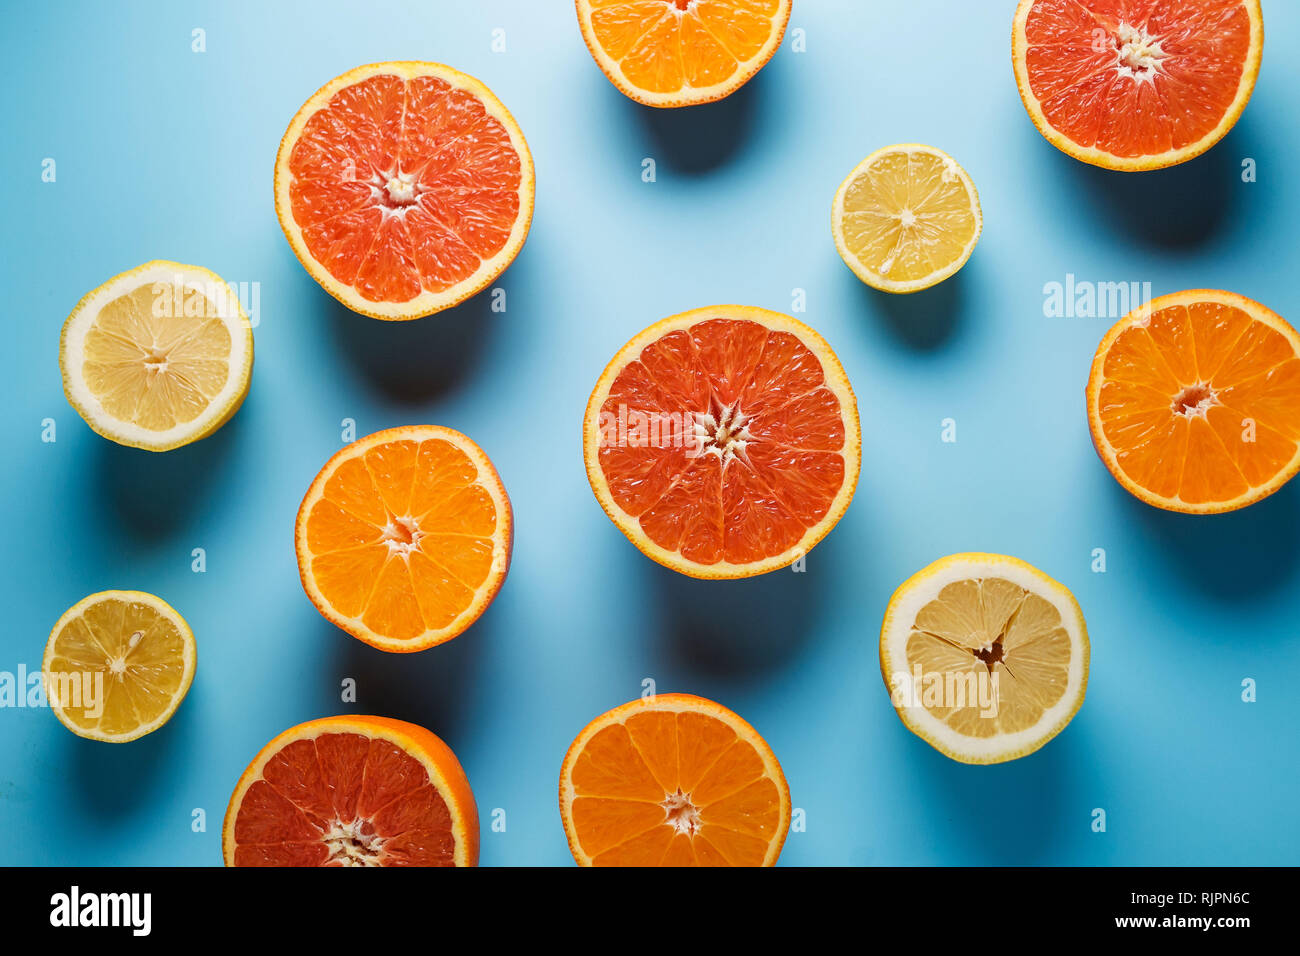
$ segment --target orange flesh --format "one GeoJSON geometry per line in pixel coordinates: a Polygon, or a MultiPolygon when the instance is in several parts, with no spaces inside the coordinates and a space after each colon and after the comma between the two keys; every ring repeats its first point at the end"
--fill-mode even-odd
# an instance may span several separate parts
{"type": "Polygon", "coordinates": [[[487,113],[481,99],[432,75],[405,79],[392,74],[369,77],[339,91],[308,120],[289,157],[291,210],[311,256],[339,282],[352,286],[370,301],[406,302],[425,291],[440,292],[470,277],[482,262],[503,250],[520,211],[521,162],[505,126],[487,113]]]}
{"type": "Polygon", "coordinates": [[[1121,157],[1138,157],[1180,149],[1199,141],[1217,127],[1235,99],[1251,43],[1251,18],[1238,0],[1037,0],[1026,21],[1027,50],[1025,59],[1030,87],[1050,125],[1079,146],[1096,148],[1121,157]]]}
{"type": "Polygon", "coordinates": [[[1286,336],[1240,309],[1219,303],[1203,302],[1154,311],[1149,325],[1130,325],[1114,339],[1104,359],[1098,409],[1103,436],[1114,447],[1119,466],[1133,483],[1162,498],[1179,498],[1192,505],[1232,500],[1270,481],[1295,457],[1300,438],[1300,356],[1286,336]]]}
{"type": "Polygon", "coordinates": [[[845,480],[845,428],[839,399],[828,387],[820,360],[793,333],[771,330],[750,320],[712,319],[667,334],[649,345],[615,377],[601,411],[605,422],[622,415],[630,423],[626,440],[601,441],[599,464],[614,500],[654,543],[699,564],[744,564],[785,553],[825,516],[845,480]],[[748,433],[742,450],[727,434],[718,442],[716,426],[701,452],[695,455],[685,441],[639,440],[632,413],[643,412],[653,421],[693,423],[706,414],[722,426],[726,409],[733,424],[739,411],[748,433]]]}
{"type": "Polygon", "coordinates": [[[572,820],[580,846],[596,866],[684,866],[707,865],[762,866],[781,823],[781,792],[755,748],[723,721],[705,713],[646,711],[605,727],[588,740],[573,766],[572,820]]]}
{"type": "Polygon", "coordinates": [[[618,62],[628,82],[651,93],[672,93],[687,86],[699,89],[717,86],[735,75],[745,63],[753,59],[771,39],[780,0],[591,0],[591,26],[594,40],[612,60],[618,62]]]}
{"type": "Polygon", "coordinates": [[[470,605],[491,571],[498,518],[495,502],[478,482],[478,468],[462,450],[444,439],[402,440],[375,445],[361,455],[342,461],[326,482],[323,497],[312,506],[306,525],[311,574],[324,599],[342,616],[360,620],[375,633],[394,639],[408,639],[448,625],[470,605]]]}
{"type": "Polygon", "coordinates": [[[454,861],[455,842],[448,804],[432,783],[428,770],[419,760],[389,741],[353,733],[324,733],[315,738],[293,740],[271,757],[244,795],[234,822],[235,866],[332,866],[355,865],[410,866],[452,866],[454,861]]]}

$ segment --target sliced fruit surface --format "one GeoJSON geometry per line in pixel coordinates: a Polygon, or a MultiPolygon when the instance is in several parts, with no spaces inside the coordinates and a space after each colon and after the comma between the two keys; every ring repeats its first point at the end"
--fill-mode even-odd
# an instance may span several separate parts
{"type": "Polygon", "coordinates": [[[237,411],[249,389],[253,360],[253,330],[235,292],[220,276],[202,267],[156,259],[115,277],[84,296],[63,325],[59,357],[65,395],[93,431],[120,444],[158,452],[172,449],[211,435],[237,411]]]}
{"type": "Polygon", "coordinates": [[[982,231],[982,216],[976,188],[963,168],[943,151],[920,144],[899,144],[881,148],[867,157],[844,179],[833,200],[832,232],[841,258],[863,282],[885,292],[908,293],[928,288],[956,273],[968,261],[982,231]]]}
{"type": "Polygon", "coordinates": [[[1239,509],[1277,491],[1300,470],[1300,336],[1285,320],[1254,300],[1222,290],[1190,290],[1156,298],[1118,322],[1098,346],[1087,388],[1088,423],[1097,452],[1115,479],[1139,499],[1165,510],[1195,513],[1216,513],[1239,509]]]}
{"type": "Polygon", "coordinates": [[[1003,762],[1032,753],[1057,735],[1078,711],[1086,691],[1090,649],[1083,614],[1069,590],[1039,570],[1015,558],[995,554],[965,553],[942,558],[911,577],[898,588],[887,606],[880,638],[881,669],[892,702],[906,727],[946,755],[963,763],[984,764],[1003,762]]]}
{"type": "Polygon", "coordinates": [[[570,746],[562,766],[559,789],[560,810],[572,854],[581,866],[773,866],[779,855],[790,825],[791,805],[787,783],[769,746],[748,723],[722,705],[691,695],[661,694],[622,705],[593,720],[570,746]]]}
{"type": "Polygon", "coordinates": [[[1189,160],[1213,146],[1234,126],[1250,98],[1259,71],[1263,42],[1263,21],[1258,0],[1020,0],[1013,26],[1012,55],[1017,84],[1026,109],[1041,134],[1057,148],[1084,162],[1114,170],[1137,171],[1166,167],[1189,160]]]}
{"type": "Polygon", "coordinates": [[[476,866],[479,853],[479,824],[475,800],[459,760],[441,739],[421,726],[384,717],[353,715],[311,720],[284,731],[262,749],[242,775],[229,802],[223,829],[223,853],[226,866],[476,866]]]}
{"type": "Polygon", "coordinates": [[[740,88],[768,62],[782,41],[791,8],[790,0],[575,0],[582,35],[598,66],[618,89],[633,100],[653,107],[680,107],[719,100],[740,88]]]}
{"type": "Polygon", "coordinates": [[[475,622],[495,597],[508,571],[513,541],[513,521],[509,499],[493,464],[474,442],[458,432],[438,426],[422,425],[388,429],[358,440],[336,453],[319,473],[303,499],[296,523],[296,549],[301,579],[307,595],[326,618],[364,642],[387,651],[418,651],[454,638],[475,622]]]}
{"type": "Polygon", "coordinates": [[[584,423],[584,458],[592,490],[609,517],[644,554],[674,570],[701,578],[742,578],[784,567],[809,550],[838,522],[850,503],[860,470],[861,434],[856,402],[841,364],[825,340],[808,326],[780,313],[745,306],[723,305],[690,311],[663,320],[641,332],[614,357],[601,376],[588,403],[584,423]]]}
{"type": "Polygon", "coordinates": [[[513,260],[525,240],[532,218],[535,182],[531,155],[517,123],[496,96],[479,81],[446,65],[421,62],[388,62],[359,67],[327,83],[302,106],[283,136],[275,167],[276,212],[298,260],[325,290],[354,311],[380,319],[405,320],[425,316],[457,304],[491,283],[513,260]]]}
{"type": "Polygon", "coordinates": [[[42,667],[47,700],[58,719],[76,735],[106,742],[128,742],[156,730],[170,719],[191,686],[196,666],[196,643],[189,625],[170,605],[152,594],[136,591],[104,591],[87,596],[64,613],[55,625],[46,644],[42,667]]]}

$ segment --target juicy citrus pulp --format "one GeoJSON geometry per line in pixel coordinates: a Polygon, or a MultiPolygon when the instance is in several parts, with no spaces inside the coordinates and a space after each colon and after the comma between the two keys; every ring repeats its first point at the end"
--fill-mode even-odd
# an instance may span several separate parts
{"type": "Polygon", "coordinates": [[[416,651],[452,639],[474,623],[495,596],[508,570],[512,543],[512,515],[506,491],[487,456],[467,436],[439,426],[405,426],[382,431],[352,443],[333,456],[311,484],[298,513],[295,546],[304,590],[325,617],[361,640],[388,651],[416,651]]]}
{"type": "Polygon", "coordinates": [[[1300,335],[1280,317],[1258,303],[1233,293],[1213,290],[1191,290],[1157,298],[1117,322],[1097,348],[1086,394],[1093,443],[1107,468],[1126,489],[1148,503],[1167,510],[1208,513],[1234,510],[1273,493],[1300,470],[1300,335]]]}
{"type": "Polygon", "coordinates": [[[982,230],[982,217],[976,189],[965,171],[945,152],[920,144],[898,144],[877,150],[857,165],[840,186],[833,201],[832,226],[836,246],[844,261],[862,281],[885,292],[906,293],[928,288],[957,272],[970,257],[982,230]]]}
{"type": "Polygon", "coordinates": [[[1250,97],[1259,69],[1263,40],[1262,16],[1258,0],[1127,0],[1021,0],[1014,20],[1012,51],[1017,82],[1024,105],[1039,131],[1057,148],[1087,163],[1118,170],[1154,169],[1181,163],[1209,149],[1233,127],[1250,97]]]}
{"type": "Polygon", "coordinates": [[[476,866],[479,846],[477,806],[462,767],[446,744],[423,727],[389,718],[355,715],[311,720],[283,732],[264,747],[242,775],[231,798],[223,827],[223,853],[226,866],[476,866]]]}
{"type": "Polygon", "coordinates": [[[578,735],[565,757],[559,785],[560,809],[574,860],[586,866],[770,866],[775,863],[787,834],[791,811],[789,792],[780,766],[768,745],[749,724],[721,705],[690,695],[664,694],[627,703],[595,719],[578,735]]]}
{"type": "Polygon", "coordinates": [[[817,543],[837,522],[850,503],[859,473],[861,436],[855,399],[839,361],[819,334],[788,316],[752,307],[725,305],[691,311],[663,320],[640,333],[617,354],[600,378],[588,404],[584,424],[584,456],[590,483],[604,510],[629,539],[649,557],[676,570],[698,577],[743,577],[786,566],[817,543]]]}
{"type": "Polygon", "coordinates": [[[60,342],[60,365],[66,397],[95,432],[118,443],[155,451],[170,450],[212,434],[235,413],[248,391],[254,358],[251,325],[231,287],[215,273],[201,267],[157,260],[114,277],[85,296],[65,321],[60,342]]]}
{"type": "Polygon", "coordinates": [[[582,34],[596,63],[616,87],[633,100],[656,107],[676,107],[713,101],[727,96],[745,83],[767,63],[781,42],[790,13],[790,0],[575,0],[582,34]]]}
{"type": "Polygon", "coordinates": [[[170,719],[191,686],[196,664],[195,640],[187,623],[172,607],[154,595],[136,591],[106,591],[87,596],[63,614],[53,628],[45,648],[42,667],[48,703],[63,724],[81,737],[110,742],[128,742],[158,729],[170,719]]]}
{"type": "Polygon", "coordinates": [[[435,63],[391,62],[359,67],[331,81],[308,100],[295,116],[282,140],[275,169],[276,210],[283,230],[300,261],[325,290],[353,310],[382,319],[414,319],[453,306],[486,286],[510,264],[525,240],[531,220],[534,191],[534,168],[523,134],[505,107],[482,83],[454,69],[435,63]]]}
{"type": "Polygon", "coordinates": [[[1073,717],[1085,697],[1090,647],[1082,614],[1070,591],[1040,571],[1014,558],[989,554],[956,554],[929,565],[900,586],[889,602],[882,627],[880,649],[882,674],[898,714],[908,728],[952,759],[968,763],[997,763],[1032,753],[1057,734],[1073,717]]]}

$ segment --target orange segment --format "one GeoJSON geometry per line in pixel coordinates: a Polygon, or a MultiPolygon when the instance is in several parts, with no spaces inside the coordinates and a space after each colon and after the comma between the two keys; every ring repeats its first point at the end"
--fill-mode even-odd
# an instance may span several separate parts
{"type": "Polygon", "coordinates": [[[223,829],[223,855],[227,866],[474,866],[478,859],[478,821],[476,805],[465,774],[454,754],[437,736],[419,726],[382,717],[348,716],[313,720],[286,730],[264,747],[242,775],[229,804],[223,829]]]}
{"type": "Polygon", "coordinates": [[[560,774],[560,807],[572,854],[581,866],[772,866],[780,853],[790,822],[790,798],[784,776],[768,745],[749,724],[723,706],[691,695],[665,694],[624,704],[591,722],[569,748],[560,774]]]}
{"type": "Polygon", "coordinates": [[[1283,319],[1255,301],[1224,291],[1194,290],[1161,297],[1119,321],[1097,349],[1088,386],[1088,410],[1093,441],[1105,465],[1125,488],[1146,502],[1167,510],[1207,513],[1235,510],[1275,492],[1300,469],[1300,336],[1283,319]]]}
{"type": "Polygon", "coordinates": [[[637,102],[658,107],[677,107],[719,100],[738,89],[765,65],[781,42],[790,13],[790,0],[575,0],[579,24],[588,47],[598,66],[618,89],[637,102]]]}
{"type": "Polygon", "coordinates": [[[300,572],[305,592],[325,617],[365,642],[388,651],[416,651],[452,639],[472,624],[496,595],[508,569],[512,543],[512,517],[508,497],[491,462],[469,438],[438,426],[405,426],[370,435],[342,449],[323,468],[306,494],[298,514],[296,544],[300,572]]]}
{"type": "Polygon", "coordinates": [[[381,319],[413,319],[455,305],[493,281],[513,260],[528,233],[533,206],[534,176],[531,157],[521,131],[501,102],[480,82],[449,67],[434,63],[394,62],[360,67],[328,83],[299,110],[283,138],[276,164],[276,208],[283,229],[302,264],[327,291],[353,310],[381,319]]]}
{"type": "Polygon", "coordinates": [[[786,566],[817,543],[839,520],[851,500],[859,472],[861,435],[855,399],[840,363],[825,341],[814,330],[782,314],[744,306],[718,306],[672,316],[643,331],[618,353],[599,380],[589,402],[583,431],[588,480],[608,515],[641,551],[668,567],[698,577],[743,577],[786,566]]]}
{"type": "Polygon", "coordinates": [[[1113,169],[1138,170],[1165,167],[1188,160],[1211,147],[1233,127],[1250,97],[1260,64],[1264,30],[1259,0],[1058,0],[1021,0],[1013,26],[1013,62],[1022,100],[1037,128],[1054,146],[1083,161],[1113,169]]]}

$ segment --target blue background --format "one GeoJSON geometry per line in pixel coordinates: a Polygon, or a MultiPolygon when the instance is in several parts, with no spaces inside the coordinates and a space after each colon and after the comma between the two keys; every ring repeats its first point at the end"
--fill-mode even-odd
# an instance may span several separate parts
{"type": "Polygon", "coordinates": [[[784,864],[1295,864],[1300,856],[1297,786],[1300,665],[1300,482],[1242,512],[1208,519],[1165,514],[1134,501],[1109,477],[1088,442],[1083,390],[1094,348],[1114,318],[1044,318],[1044,284],[1059,280],[1150,281],[1154,295],[1194,287],[1231,288],[1297,320],[1300,4],[1266,2],[1267,50],[1253,100],[1232,134],[1202,158],[1167,172],[1124,175],[1088,168],[1053,149],[1035,132],[1017,96],[1008,51],[1013,2],[797,0],[784,45],[756,80],[720,105],[660,113],[624,99],[591,62],[568,2],[173,2],[11,4],[1,36],[5,71],[3,436],[0,513],[5,539],[0,670],[38,669],[49,628],[65,608],[93,590],[134,587],[160,594],[190,620],[200,646],[197,677],[180,711],[162,731],[123,747],[76,739],[43,709],[0,709],[0,861],[12,864],[219,864],[221,819],[235,779],[266,740],[297,721],[353,709],[413,720],[443,736],[461,757],[481,806],[484,864],[569,864],[555,790],[563,752],[587,720],[640,694],[643,681],[720,700],[751,721],[776,750],[808,829],[788,837],[784,864]],[[584,404],[604,363],[639,329],[692,306],[735,301],[791,312],[793,289],[807,290],[805,314],[838,351],[860,398],[864,471],[852,508],[798,573],[716,584],[682,578],[645,559],[601,513],[584,476],[579,434],[584,404]],[[278,142],[295,110],[324,81],[358,64],[388,59],[443,60],[484,80],[514,112],[534,152],[538,191],[531,237],[502,279],[509,310],[493,314],[487,295],[418,323],[389,325],[351,314],[323,292],[297,263],[274,218],[271,175],[278,142]],[[494,606],[459,640],[411,657],[374,651],[323,621],[300,590],[292,546],[294,513],[313,475],[339,446],[343,418],[356,419],[358,436],[396,424],[435,422],[467,432],[493,457],[512,497],[518,528],[512,570],[494,606]],[[889,594],[906,576],[938,557],[963,549],[1013,553],[1066,583],[1083,604],[1093,642],[1088,698],[1070,727],[1039,753],[1000,767],[965,767],[907,733],[892,711],[877,665],[878,625],[889,594]],[[155,256],[209,266],[231,282],[260,282],[255,375],[243,410],[213,438],[161,456],[119,447],[92,434],[62,397],[57,358],[60,324],[85,291],[155,256]],[[888,297],[863,286],[838,259],[829,231],[830,199],[843,176],[869,151],[903,140],[947,149],[977,182],[985,216],[983,240],[956,278],[914,297],[888,297]],[[339,703],[343,678],[358,680],[357,705],[339,703]],[[956,419],[958,442],[940,442],[940,422],[956,419]],[[1090,572],[1092,549],[1106,549],[1107,573],[1090,572]],[[1258,703],[1240,702],[1246,677],[1258,681],[1258,703]],[[207,573],[189,569],[195,547],[207,549],[207,573]],[[1093,808],[1107,810],[1107,833],[1091,832],[1093,808]],[[43,418],[57,420],[57,442],[40,441],[43,418]],[[641,181],[642,158],[657,160],[657,182],[641,181]],[[191,52],[192,28],[206,29],[206,53],[191,52]],[[57,182],[41,182],[43,158],[57,160],[57,182]],[[1257,161],[1258,183],[1241,182],[1245,157],[1257,161]],[[206,811],[207,832],[191,832],[192,809],[206,811]],[[506,810],[504,834],[487,826],[494,808],[506,810]],[[506,53],[491,51],[493,28],[505,29],[506,53]],[[794,29],[805,30],[807,52],[791,50],[794,29]]]}

